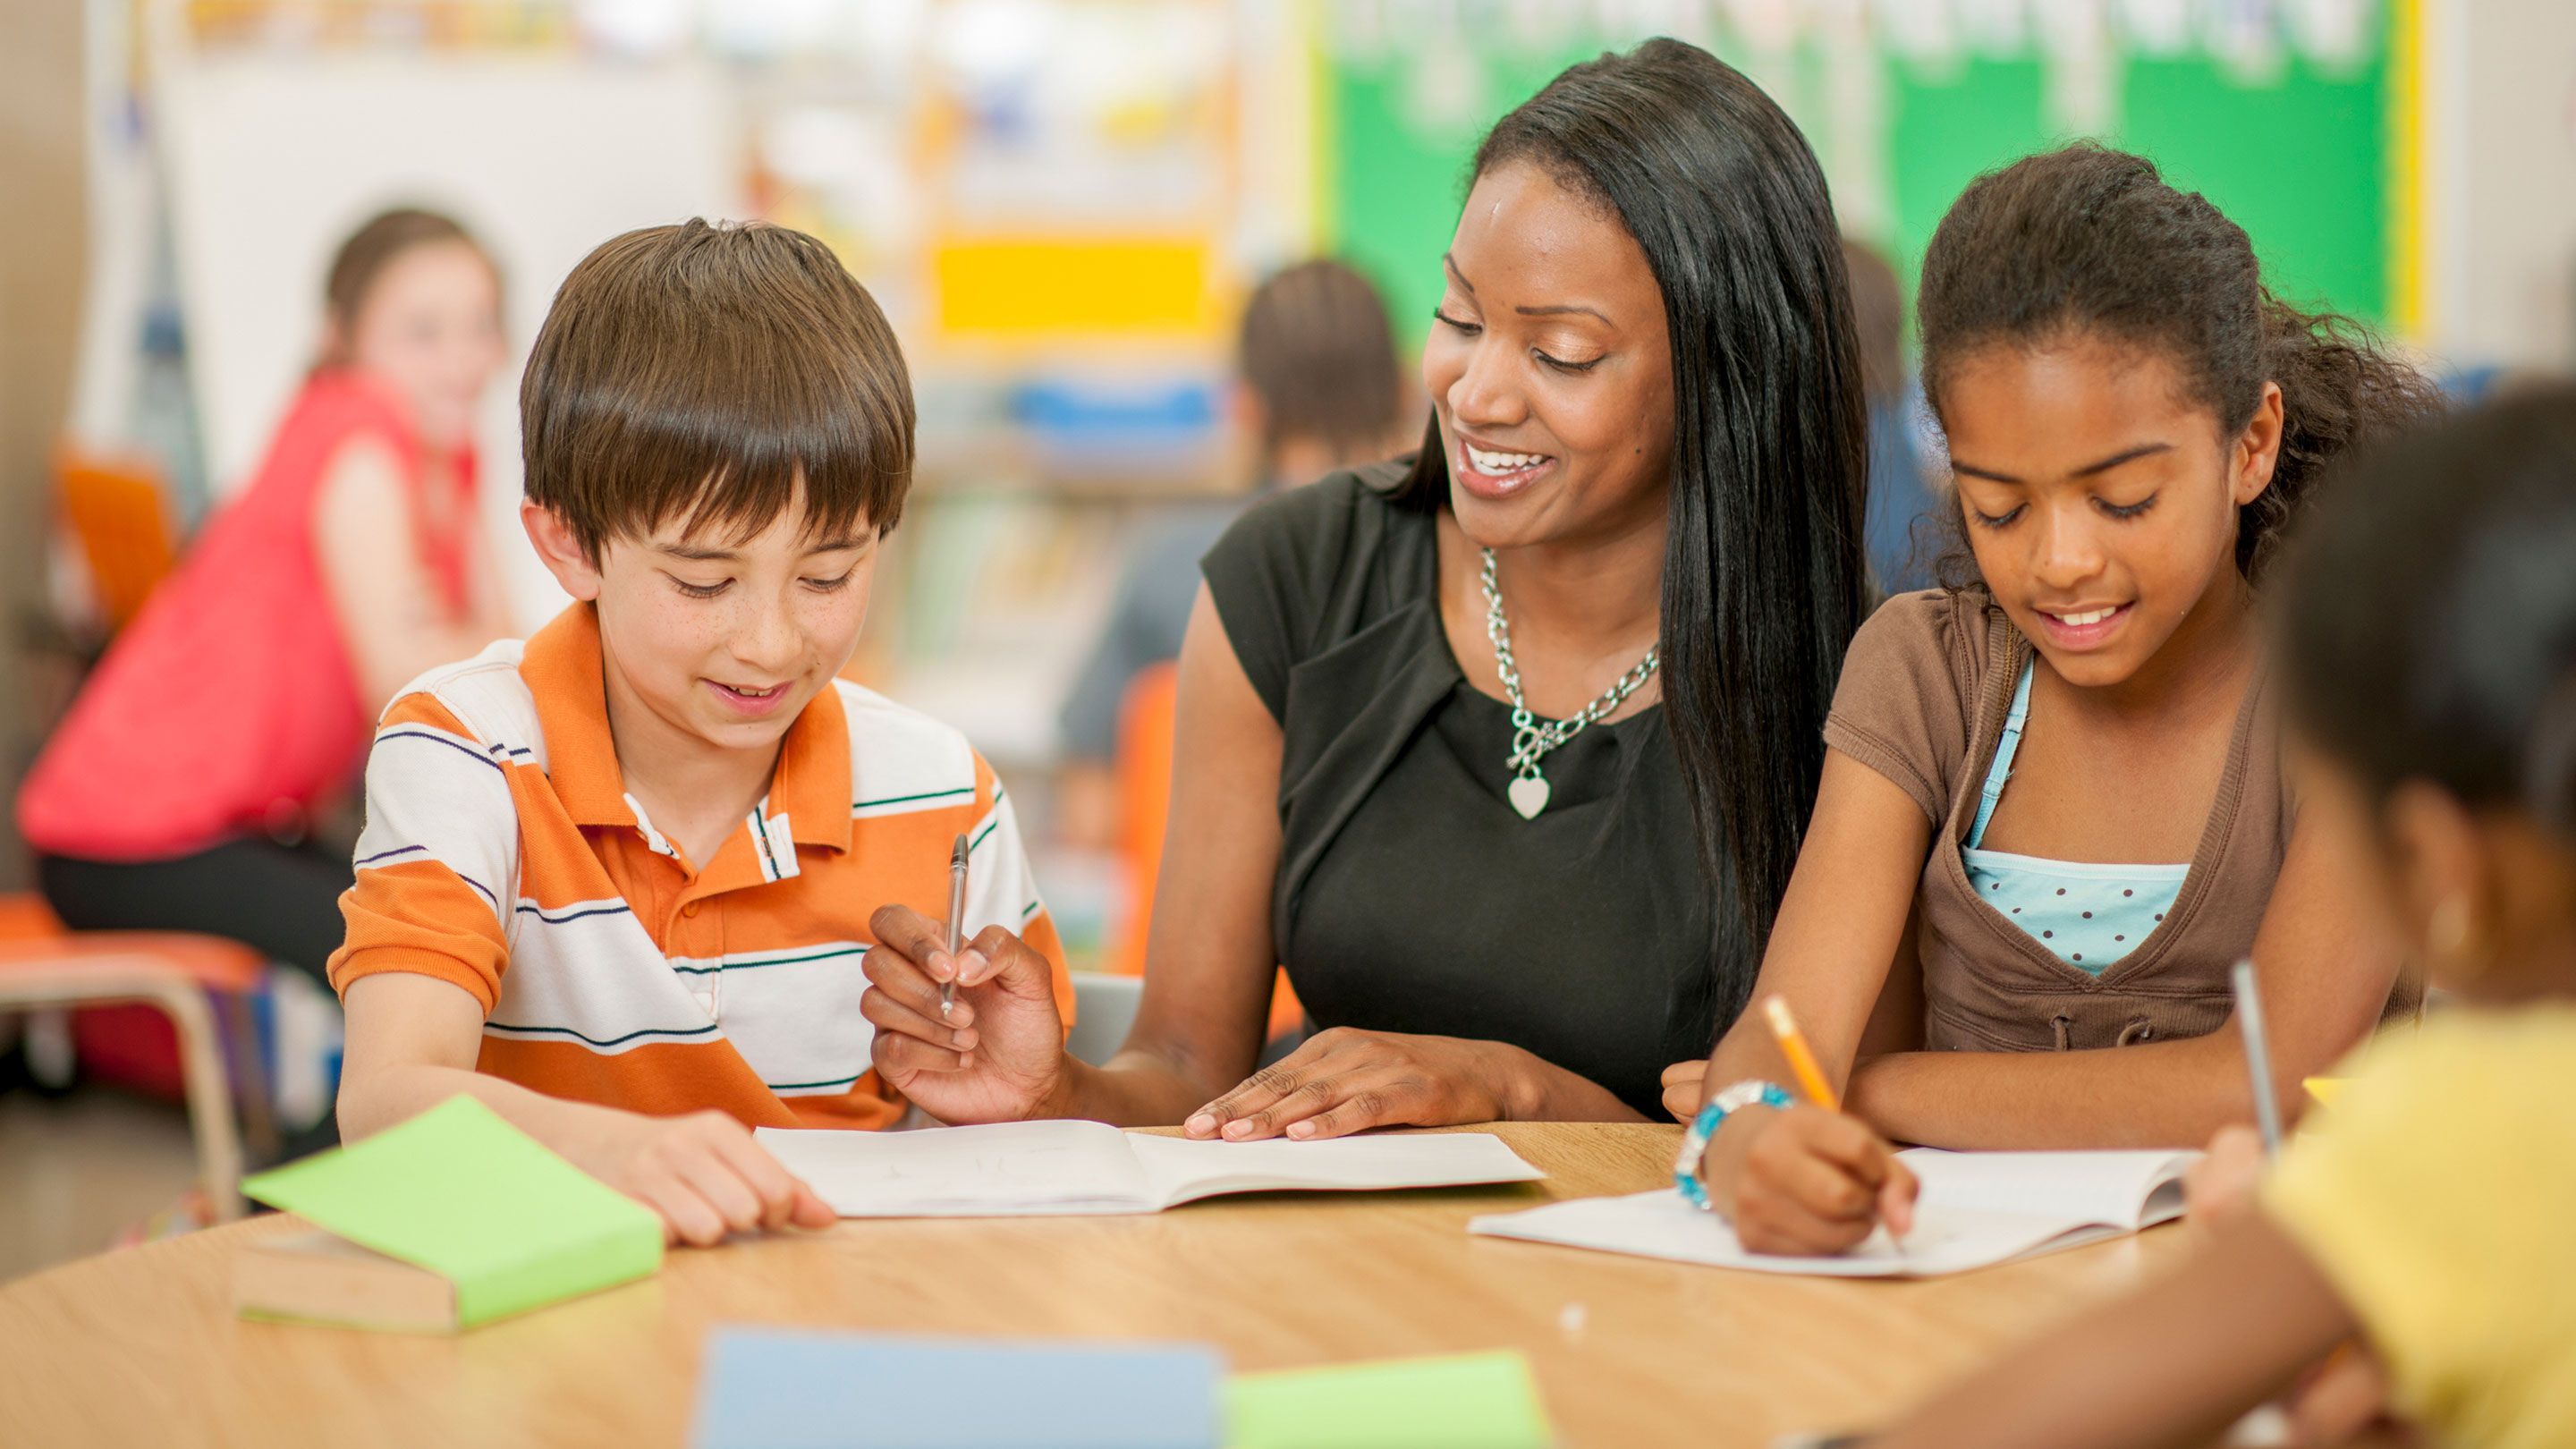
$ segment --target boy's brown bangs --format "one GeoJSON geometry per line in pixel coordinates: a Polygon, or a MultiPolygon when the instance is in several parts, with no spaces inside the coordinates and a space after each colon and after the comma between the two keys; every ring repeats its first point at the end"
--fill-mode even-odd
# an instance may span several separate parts
{"type": "Polygon", "coordinates": [[[601,540],[642,540],[675,523],[683,536],[739,548],[785,516],[801,513],[804,539],[847,539],[867,527],[888,531],[899,519],[910,476],[909,418],[871,417],[847,387],[834,388],[823,378],[801,387],[772,368],[759,385],[609,420],[597,458],[628,460],[575,487],[608,506],[597,509],[601,540]]]}
{"type": "Polygon", "coordinates": [[[765,225],[721,229],[693,222],[624,235],[599,248],[568,277],[537,340],[521,391],[528,497],[557,512],[594,555],[609,539],[644,539],[675,520],[690,534],[716,528],[738,545],[800,507],[810,539],[894,527],[911,481],[915,420],[907,369],[884,315],[827,249],[809,236],[765,225]]]}

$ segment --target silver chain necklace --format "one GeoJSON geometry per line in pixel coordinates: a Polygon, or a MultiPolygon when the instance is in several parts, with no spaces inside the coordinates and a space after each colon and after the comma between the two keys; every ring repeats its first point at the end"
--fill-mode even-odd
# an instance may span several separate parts
{"type": "Polygon", "coordinates": [[[1498,586],[1496,554],[1490,548],[1482,550],[1481,586],[1486,606],[1486,628],[1496,656],[1498,671],[1512,709],[1511,720],[1515,733],[1507,768],[1515,775],[1506,788],[1510,804],[1525,819],[1533,819],[1546,808],[1553,789],[1540,771],[1542,759],[1590,726],[1612,714],[1641,687],[1659,668],[1659,645],[1649,648],[1642,660],[1611,688],[1567,720],[1541,721],[1527,706],[1511,646],[1507,621],[1498,586]]]}

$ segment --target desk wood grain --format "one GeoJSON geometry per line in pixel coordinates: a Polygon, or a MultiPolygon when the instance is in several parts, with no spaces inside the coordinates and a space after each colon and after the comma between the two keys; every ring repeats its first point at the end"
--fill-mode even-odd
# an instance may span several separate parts
{"type": "Polygon", "coordinates": [[[2133,1281],[2183,1247],[2173,1228],[1959,1277],[1912,1284],[1771,1277],[1467,1236],[1468,1217],[1565,1198],[1638,1191],[1667,1181],[1677,1127],[1506,1123],[1491,1129],[1551,1176],[1534,1185],[1406,1193],[1274,1195],[1208,1201],[1145,1217],[843,1222],[831,1230],[673,1253],[658,1278],[448,1339],[242,1322],[228,1310],[230,1264],[240,1243],[295,1224],[273,1216],[68,1264],[0,1289],[0,1445],[679,1446],[687,1441],[704,1337],[715,1324],[752,1323],[1002,1336],[1212,1341],[1243,1370],[1505,1347],[1526,1352],[1568,1449],[1762,1445],[1783,1429],[1873,1422],[2000,1348],[2133,1281]]]}

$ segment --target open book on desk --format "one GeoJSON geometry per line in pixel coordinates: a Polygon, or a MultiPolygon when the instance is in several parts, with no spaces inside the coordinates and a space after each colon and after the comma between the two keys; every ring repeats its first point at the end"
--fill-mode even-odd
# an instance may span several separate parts
{"type": "Polygon", "coordinates": [[[1842,1277],[1927,1277],[1967,1271],[2139,1231],[2182,1215],[2182,1177],[2200,1154],[2193,1152],[1949,1152],[1917,1148],[1899,1154],[1921,1182],[1914,1226],[1901,1246],[1882,1228],[1842,1256],[1806,1257],[1748,1253],[1723,1218],[1691,1207],[1673,1190],[1560,1202],[1528,1211],[1471,1219],[1473,1233],[1749,1270],[1842,1277]]]}
{"type": "Polygon", "coordinates": [[[1318,1141],[1269,1140],[1245,1143],[1133,1134],[1093,1121],[1049,1121],[890,1132],[759,1128],[755,1139],[844,1217],[1002,1216],[1143,1214],[1214,1195],[1279,1190],[1344,1191],[1436,1187],[1536,1180],[1545,1176],[1490,1133],[1439,1133],[1364,1136],[1318,1141]]]}

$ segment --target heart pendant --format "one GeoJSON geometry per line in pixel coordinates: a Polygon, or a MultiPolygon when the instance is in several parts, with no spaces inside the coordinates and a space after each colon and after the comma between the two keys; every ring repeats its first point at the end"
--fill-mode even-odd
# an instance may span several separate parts
{"type": "Polygon", "coordinates": [[[1547,807],[1551,793],[1551,786],[1543,777],[1531,776],[1514,778],[1507,787],[1507,798],[1515,810],[1525,819],[1533,819],[1547,807]]]}

